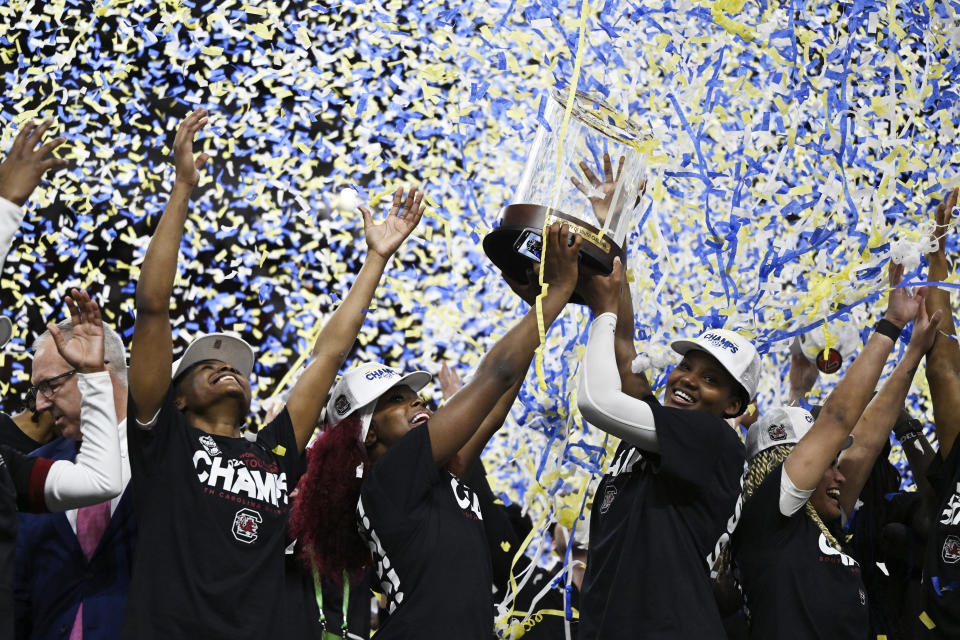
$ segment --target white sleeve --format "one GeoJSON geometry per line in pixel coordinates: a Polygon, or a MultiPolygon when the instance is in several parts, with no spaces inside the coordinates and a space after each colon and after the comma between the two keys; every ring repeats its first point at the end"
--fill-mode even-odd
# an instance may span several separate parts
{"type": "Polygon", "coordinates": [[[785,466],[781,467],[781,474],[779,504],[780,511],[782,515],[789,517],[793,515],[805,505],[815,490],[800,490],[796,488],[786,471],[785,466]]]}
{"type": "Polygon", "coordinates": [[[24,215],[24,209],[12,202],[0,196],[0,268],[3,265],[13,242],[15,236],[21,225],[24,215]]]}
{"type": "Polygon", "coordinates": [[[605,313],[595,318],[590,328],[588,341],[581,370],[578,394],[578,406],[585,419],[591,424],[645,451],[655,453],[659,452],[653,413],[650,407],[646,402],[623,393],[620,376],[616,361],[614,342],[617,314],[605,313]]]}
{"type": "Polygon", "coordinates": [[[81,428],[83,440],[75,462],[61,460],[54,462],[48,473],[44,487],[45,502],[50,511],[60,511],[77,508],[110,500],[122,492],[121,451],[112,384],[108,371],[89,374],[77,374],[80,391],[82,395],[81,412],[81,428]]]}

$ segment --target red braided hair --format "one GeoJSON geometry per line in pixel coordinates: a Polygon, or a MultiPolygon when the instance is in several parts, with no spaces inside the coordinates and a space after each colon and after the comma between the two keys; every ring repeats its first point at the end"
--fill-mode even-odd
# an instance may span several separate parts
{"type": "Polygon", "coordinates": [[[299,484],[299,494],[292,508],[290,524],[292,534],[300,540],[303,548],[301,558],[309,567],[311,551],[316,563],[316,567],[321,578],[341,584],[344,570],[348,572],[350,578],[359,580],[371,561],[369,549],[358,533],[356,510],[363,478],[358,476],[358,467],[365,471],[369,461],[365,448],[359,440],[361,425],[359,417],[353,414],[327,430],[308,452],[308,468],[299,484]]]}

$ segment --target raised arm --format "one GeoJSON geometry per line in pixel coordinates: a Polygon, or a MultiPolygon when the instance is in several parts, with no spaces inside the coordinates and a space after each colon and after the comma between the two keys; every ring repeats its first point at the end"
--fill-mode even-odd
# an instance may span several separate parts
{"type": "Polygon", "coordinates": [[[853,429],[854,441],[850,448],[843,451],[840,457],[839,467],[846,480],[840,487],[840,504],[845,514],[852,514],[861,491],[869,476],[872,468],[899,416],[917,368],[932,344],[937,333],[937,325],[941,314],[938,310],[932,319],[928,317],[925,305],[919,304],[914,322],[911,341],[903,357],[879,392],[870,402],[853,429]]]}
{"type": "MultiPolygon", "coordinates": [[[[960,422],[957,418],[960,414],[960,350],[956,338],[956,333],[948,289],[933,287],[927,297],[927,312],[932,315],[937,311],[941,312],[939,327],[940,332],[927,356],[926,375],[930,390],[940,454],[945,460],[949,455],[960,431],[960,422]]],[[[938,282],[946,279],[950,271],[945,252],[946,235],[953,210],[957,203],[958,193],[956,189],[937,207],[935,214],[935,237],[937,241],[937,249],[926,256],[929,265],[928,280],[938,282]]]]}
{"type": "Polygon", "coordinates": [[[652,394],[652,389],[645,372],[633,372],[633,363],[637,356],[637,352],[634,340],[635,315],[629,283],[625,281],[621,285],[614,338],[614,350],[623,392],[637,399],[642,399],[652,394]]]}
{"type": "Polygon", "coordinates": [[[900,416],[894,428],[894,434],[900,443],[920,496],[922,507],[914,511],[910,524],[921,538],[925,538],[932,523],[937,505],[936,492],[927,476],[927,471],[936,454],[923,431],[923,424],[918,420],[912,418],[901,408],[900,416]]]}
{"type": "MultiPolygon", "coordinates": [[[[481,361],[473,378],[429,419],[429,434],[434,460],[443,465],[467,443],[494,408],[498,401],[523,379],[540,342],[536,307],[534,307],[496,343],[481,361]]],[[[541,267],[547,291],[541,302],[543,325],[546,331],[559,315],[577,285],[578,255],[581,239],[577,234],[572,245],[568,246],[568,226],[555,223],[548,229],[543,246],[545,254],[541,267]]]]}
{"type": "MultiPolygon", "coordinates": [[[[577,398],[580,411],[589,423],[646,451],[655,453],[659,451],[653,414],[647,403],[627,393],[623,381],[623,366],[616,354],[616,335],[620,325],[618,311],[622,306],[621,288],[623,269],[617,257],[612,272],[608,277],[595,273],[580,291],[589,291],[588,302],[595,315],[592,323],[581,369],[577,398]],[[609,364],[616,359],[618,367],[614,369],[609,364]]],[[[647,382],[645,395],[649,395],[649,386],[647,382]]],[[[630,372],[635,381],[637,374],[630,372]]],[[[642,389],[644,385],[634,385],[642,389]]]]}
{"type": "Polygon", "coordinates": [[[327,395],[363,324],[366,312],[389,259],[418,224],[424,211],[421,192],[411,187],[404,204],[402,187],[396,191],[391,209],[383,222],[375,223],[371,213],[366,207],[361,207],[368,250],[366,260],[346,297],[319,334],[312,352],[312,360],[291,391],[287,406],[297,439],[298,448],[303,451],[316,426],[327,395]]]}
{"type": "MultiPolygon", "coordinates": [[[[892,338],[879,332],[874,332],[859,355],[828,397],[815,423],[790,453],[784,464],[784,470],[796,489],[806,491],[816,488],[824,472],[836,458],[842,445],[865,409],[877,384],[884,365],[894,345],[892,338]]],[[[924,290],[919,290],[915,296],[908,296],[906,290],[894,288],[890,292],[888,309],[883,319],[900,330],[917,314],[918,308],[923,302],[924,290]]],[[[892,288],[899,284],[903,274],[903,266],[891,263],[889,279],[892,288]]]]}
{"type": "MultiPolygon", "coordinates": [[[[497,402],[489,414],[485,417],[476,431],[458,452],[456,457],[457,465],[452,471],[463,480],[467,481],[489,440],[503,425],[517,397],[525,376],[521,376],[516,382],[497,402]]],[[[445,400],[449,400],[462,385],[458,376],[454,371],[444,364],[439,377],[443,394],[445,400]]]]}
{"type": "Polygon", "coordinates": [[[68,165],[66,160],[47,156],[66,139],[62,137],[57,137],[38,147],[43,135],[52,123],[52,119],[48,119],[38,125],[34,120],[27,122],[16,137],[7,156],[0,165],[0,266],[4,262],[24,215],[23,206],[42,178],[46,171],[68,165]]]}
{"type": "Polygon", "coordinates": [[[807,359],[803,354],[799,353],[791,353],[791,360],[789,372],[789,379],[790,391],[789,402],[790,406],[801,406],[801,402],[806,400],[807,396],[817,382],[819,375],[819,371],[814,363],[807,359]]]}
{"type": "Polygon", "coordinates": [[[136,408],[135,419],[142,424],[148,424],[158,412],[170,384],[169,373],[172,367],[172,337],[169,313],[170,300],[177,271],[179,249],[187,214],[190,197],[200,178],[200,170],[209,158],[205,152],[194,158],[193,143],[196,132],[207,124],[207,111],[199,108],[179,124],[173,147],[176,176],[171,195],[147,249],[137,284],[135,297],[136,315],[130,355],[129,389],[136,408]]]}
{"type": "Polygon", "coordinates": [[[121,457],[116,412],[110,375],[104,368],[104,349],[102,324],[98,306],[86,292],[74,290],[65,300],[71,315],[72,333],[70,340],[66,340],[54,324],[47,326],[61,356],[78,373],[78,383],[81,394],[81,418],[82,444],[75,462],[61,460],[52,463],[44,484],[44,497],[47,508],[52,511],[66,510],[106,501],[120,494],[122,490],[121,457]]]}

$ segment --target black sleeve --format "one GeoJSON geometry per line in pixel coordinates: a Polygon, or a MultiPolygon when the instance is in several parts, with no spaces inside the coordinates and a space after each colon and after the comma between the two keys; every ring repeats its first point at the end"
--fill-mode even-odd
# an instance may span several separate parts
{"type": "Polygon", "coordinates": [[[366,512],[376,518],[378,529],[385,530],[395,527],[402,528],[409,515],[439,479],[439,471],[433,458],[428,429],[430,422],[415,427],[387,450],[373,466],[365,478],[361,490],[361,496],[366,512]]]}
{"type": "MultiPolygon", "coordinates": [[[[740,521],[737,527],[737,534],[743,544],[761,544],[771,538],[773,534],[788,523],[791,519],[781,514],[779,504],[782,463],[772,470],[743,505],[740,521]]],[[[795,514],[802,514],[803,508],[795,514]]]]}
{"type": "Polygon", "coordinates": [[[287,475],[287,487],[294,487],[299,479],[300,473],[303,467],[301,463],[301,457],[297,444],[294,430],[287,410],[285,407],[269,424],[257,432],[257,441],[282,460],[283,469],[287,475]]]}
{"type": "Polygon", "coordinates": [[[15,489],[17,502],[17,508],[20,512],[43,513],[47,512],[44,494],[44,488],[48,472],[54,461],[25,455],[6,445],[0,445],[0,456],[7,467],[15,489]]]}
{"type": "Polygon", "coordinates": [[[720,465],[731,470],[738,478],[744,462],[744,446],[732,428],[720,418],[700,411],[664,407],[651,395],[644,399],[650,405],[654,418],[659,448],[659,464],[655,466],[655,472],[697,488],[710,488],[716,481],[716,471],[720,465]]]}

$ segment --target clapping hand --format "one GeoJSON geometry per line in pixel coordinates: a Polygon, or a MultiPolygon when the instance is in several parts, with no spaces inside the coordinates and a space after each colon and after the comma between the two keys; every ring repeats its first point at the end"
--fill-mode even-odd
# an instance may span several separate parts
{"type": "Polygon", "coordinates": [[[385,260],[391,257],[401,244],[410,234],[419,222],[426,207],[421,204],[424,193],[414,188],[410,188],[405,204],[403,200],[403,188],[398,188],[394,195],[391,208],[386,218],[381,222],[374,222],[372,214],[366,207],[359,207],[363,217],[366,240],[368,251],[379,256],[385,260]]]}
{"type": "Polygon", "coordinates": [[[919,354],[926,354],[932,347],[938,333],[939,322],[942,316],[942,310],[936,310],[932,316],[928,316],[926,306],[923,302],[923,295],[919,291],[915,297],[919,298],[920,302],[913,320],[913,325],[912,332],[908,349],[914,350],[919,354]]]}
{"type": "Polygon", "coordinates": [[[186,185],[191,188],[196,187],[200,179],[200,170],[209,158],[209,154],[202,153],[194,159],[193,146],[196,133],[208,123],[208,110],[201,108],[193,112],[184,119],[178,127],[173,146],[174,161],[176,169],[176,182],[186,185]]]}
{"type": "Polygon", "coordinates": [[[889,266],[889,282],[891,289],[888,308],[884,316],[885,319],[902,328],[918,315],[918,307],[922,307],[927,290],[926,287],[919,287],[911,297],[905,288],[897,287],[903,279],[904,265],[891,262],[889,266]]]}
{"type": "Polygon", "coordinates": [[[91,373],[104,370],[104,335],[99,308],[96,302],[83,290],[72,289],[70,294],[64,298],[71,317],[72,329],[70,339],[66,340],[55,324],[48,325],[48,329],[61,356],[71,367],[81,373],[91,373]]]}
{"type": "Polygon", "coordinates": [[[24,205],[30,195],[37,186],[44,173],[50,169],[68,165],[68,160],[47,156],[67,139],[61,136],[49,141],[37,148],[44,134],[52,123],[52,119],[48,119],[39,124],[33,121],[28,122],[15,138],[8,155],[0,165],[0,196],[20,206],[24,205]]]}

